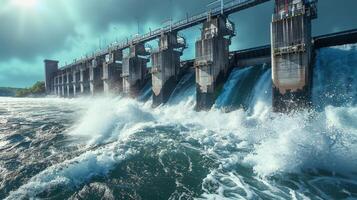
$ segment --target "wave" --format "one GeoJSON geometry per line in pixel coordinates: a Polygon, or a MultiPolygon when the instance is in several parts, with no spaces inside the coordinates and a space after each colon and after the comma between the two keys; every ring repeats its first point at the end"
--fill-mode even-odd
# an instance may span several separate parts
{"type": "MultiPolygon", "coordinates": [[[[233,181],[235,185],[239,185],[237,181],[241,179],[242,174],[237,174],[236,167],[252,168],[253,172],[250,176],[260,182],[267,177],[288,173],[302,173],[307,170],[320,169],[347,175],[357,173],[357,128],[354,123],[357,118],[357,107],[326,107],[325,112],[303,112],[292,115],[282,115],[269,112],[256,116],[248,114],[245,110],[241,109],[226,113],[219,109],[214,109],[204,112],[195,112],[192,100],[179,104],[162,106],[153,110],[150,105],[123,98],[110,100],[104,99],[92,100],[88,109],[75,127],[68,134],[73,137],[78,137],[78,141],[85,141],[89,150],[78,157],[52,166],[32,178],[25,184],[15,191],[11,192],[8,199],[16,199],[22,197],[35,197],[45,191],[60,187],[77,187],[89,181],[95,176],[105,176],[111,169],[131,155],[135,154],[136,149],[131,149],[128,143],[130,136],[139,132],[155,130],[157,126],[166,127],[173,127],[178,126],[185,127],[178,133],[188,141],[193,140],[197,141],[202,155],[213,157],[220,167],[214,170],[207,177],[213,176],[215,180],[219,177],[227,182],[233,181]],[[99,149],[90,150],[95,147],[99,149]]],[[[253,198],[256,194],[252,188],[257,187],[243,182],[242,189],[247,192],[251,186],[253,198]]],[[[205,178],[202,183],[213,181],[213,179],[205,178]]],[[[264,109],[270,109],[267,104],[264,109]]],[[[224,190],[230,190],[226,185],[224,190]]]]}
{"type": "Polygon", "coordinates": [[[120,148],[120,145],[110,145],[94,151],[89,151],[71,160],[68,160],[62,163],[54,165],[50,167],[33,177],[25,184],[15,191],[11,192],[6,199],[31,199],[36,197],[46,191],[59,189],[66,190],[69,188],[74,188],[96,176],[104,176],[119,162],[136,153],[130,149],[120,148]]]}

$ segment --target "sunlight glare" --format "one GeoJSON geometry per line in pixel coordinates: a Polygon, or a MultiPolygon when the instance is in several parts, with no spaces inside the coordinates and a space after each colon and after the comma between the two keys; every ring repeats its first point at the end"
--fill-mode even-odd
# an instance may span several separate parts
{"type": "Polygon", "coordinates": [[[24,8],[33,8],[37,5],[38,1],[36,0],[12,0],[12,3],[16,6],[24,8]]]}

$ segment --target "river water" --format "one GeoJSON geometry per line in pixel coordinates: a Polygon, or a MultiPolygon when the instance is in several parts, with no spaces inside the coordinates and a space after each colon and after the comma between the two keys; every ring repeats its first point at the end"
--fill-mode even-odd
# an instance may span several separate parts
{"type": "Polygon", "coordinates": [[[143,90],[144,98],[139,101],[120,97],[67,99],[51,98],[34,99],[0,98],[0,199],[266,199],[357,199],[357,81],[357,45],[348,45],[318,50],[315,68],[313,99],[316,109],[296,112],[288,115],[271,113],[271,73],[270,66],[259,66],[233,70],[213,108],[206,112],[194,112],[195,99],[194,74],[188,74],[182,78],[168,104],[154,109],[151,108],[151,99],[147,94],[147,89],[143,90]]]}

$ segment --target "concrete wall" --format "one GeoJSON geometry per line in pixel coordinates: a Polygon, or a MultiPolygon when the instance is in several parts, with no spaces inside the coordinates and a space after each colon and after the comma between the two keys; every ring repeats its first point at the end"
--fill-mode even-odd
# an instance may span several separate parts
{"type": "Polygon", "coordinates": [[[116,62],[122,61],[123,58],[122,51],[113,51],[107,55],[103,63],[103,77],[102,75],[104,93],[107,94],[119,94],[123,89],[123,80],[121,76],[120,76],[122,72],[122,64],[116,62]]]}
{"type": "Polygon", "coordinates": [[[48,60],[46,60],[44,61],[45,65],[45,83],[46,93],[49,94],[53,94],[55,89],[54,80],[55,74],[57,73],[58,69],[58,61],[48,60]]]}
{"type": "Polygon", "coordinates": [[[123,92],[124,94],[135,98],[145,83],[145,78],[147,74],[148,70],[147,69],[147,64],[148,60],[145,56],[149,55],[148,54],[145,49],[144,44],[139,44],[130,47],[129,55],[123,58],[123,67],[122,71],[123,85],[123,92]]]}
{"type": "Polygon", "coordinates": [[[90,93],[90,89],[89,74],[89,67],[87,67],[87,64],[83,64],[80,69],[80,82],[79,80],[80,88],[80,95],[85,95],[90,93]]]}
{"type": "Polygon", "coordinates": [[[182,43],[178,42],[178,38],[177,33],[173,32],[169,34],[162,35],[159,41],[159,48],[157,52],[152,53],[151,57],[153,65],[151,70],[152,76],[153,105],[154,108],[159,105],[167,102],[177,83],[180,65],[180,57],[184,48],[187,47],[183,39],[182,43]]]}
{"type": "Polygon", "coordinates": [[[223,83],[228,71],[229,63],[229,53],[230,37],[234,35],[234,29],[232,30],[227,27],[226,18],[224,17],[217,17],[219,18],[209,19],[203,25],[203,29],[201,35],[201,39],[196,42],[196,57],[195,61],[196,73],[196,85],[197,89],[196,104],[196,110],[206,110],[211,108],[216,98],[219,85],[223,83]]]}
{"type": "Polygon", "coordinates": [[[302,107],[306,107],[309,105],[312,83],[311,54],[312,56],[311,20],[313,17],[310,5],[305,4],[303,0],[290,0],[286,1],[276,0],[276,7],[271,26],[272,46],[272,69],[273,91],[273,111],[283,112],[302,107]]]}

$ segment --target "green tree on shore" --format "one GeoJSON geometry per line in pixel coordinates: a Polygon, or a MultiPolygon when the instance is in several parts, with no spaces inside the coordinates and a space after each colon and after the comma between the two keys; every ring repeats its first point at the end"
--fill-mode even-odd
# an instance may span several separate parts
{"type": "Polygon", "coordinates": [[[16,97],[20,97],[37,96],[41,96],[45,95],[45,82],[41,81],[37,81],[32,87],[23,89],[19,89],[16,93],[16,97]]]}

